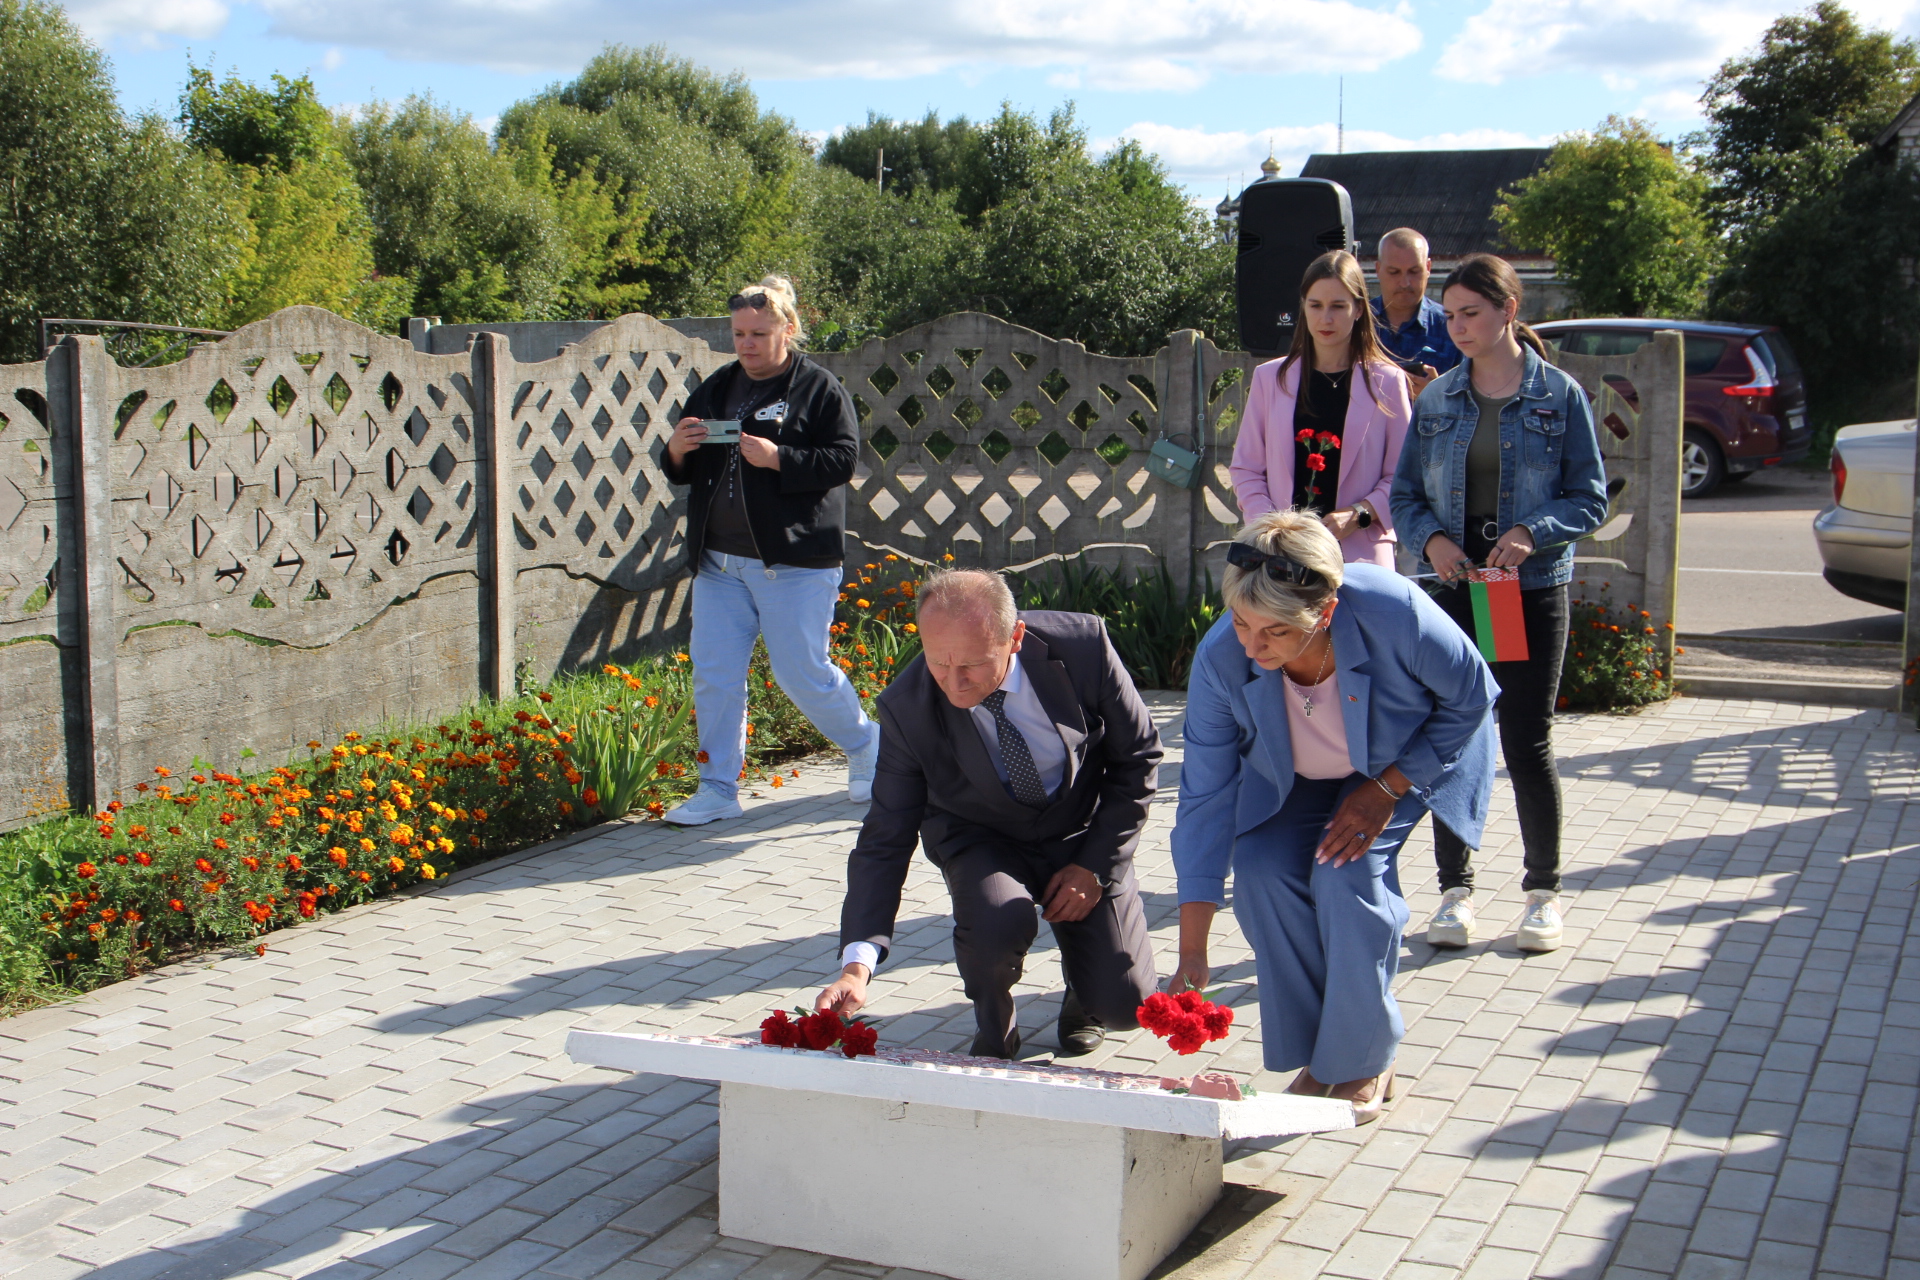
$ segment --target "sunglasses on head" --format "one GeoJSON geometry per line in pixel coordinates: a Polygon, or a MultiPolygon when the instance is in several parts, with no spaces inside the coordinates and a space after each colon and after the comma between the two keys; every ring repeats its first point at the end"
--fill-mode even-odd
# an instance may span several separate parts
{"type": "Polygon", "coordinates": [[[1267,554],[1248,544],[1236,542],[1229,544],[1227,558],[1229,565],[1245,570],[1264,569],[1269,579],[1297,586],[1310,587],[1323,584],[1325,580],[1319,572],[1279,554],[1267,554]]]}
{"type": "Polygon", "coordinates": [[[759,310],[765,310],[769,304],[769,296],[764,292],[756,292],[749,294],[736,293],[730,297],[727,304],[729,311],[749,308],[759,310]]]}

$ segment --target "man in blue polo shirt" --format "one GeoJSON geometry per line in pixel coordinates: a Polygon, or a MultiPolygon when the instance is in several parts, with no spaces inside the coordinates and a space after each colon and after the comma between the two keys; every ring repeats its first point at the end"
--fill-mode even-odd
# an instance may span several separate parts
{"type": "Polygon", "coordinates": [[[1432,379],[1458,365],[1463,357],[1448,333],[1443,308],[1425,295],[1431,271],[1428,242],[1418,231],[1403,227],[1386,233],[1379,242],[1376,270],[1382,294],[1373,303],[1376,330],[1382,344],[1392,356],[1404,362],[1419,362],[1421,371],[1408,370],[1411,395],[1416,398],[1432,379]]]}

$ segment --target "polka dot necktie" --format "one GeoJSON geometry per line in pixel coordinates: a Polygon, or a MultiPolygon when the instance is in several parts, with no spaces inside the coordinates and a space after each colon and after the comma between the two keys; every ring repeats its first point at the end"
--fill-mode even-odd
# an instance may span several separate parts
{"type": "Polygon", "coordinates": [[[1004,705],[1007,693],[1002,689],[987,696],[984,703],[995,719],[1002,760],[1015,798],[1024,804],[1033,807],[1045,807],[1048,797],[1033,760],[1027,740],[1006,714],[1004,705]]]}

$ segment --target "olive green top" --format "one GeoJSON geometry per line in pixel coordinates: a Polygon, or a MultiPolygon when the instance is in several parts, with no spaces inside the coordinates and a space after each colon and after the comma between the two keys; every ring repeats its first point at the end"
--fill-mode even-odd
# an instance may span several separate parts
{"type": "Polygon", "coordinates": [[[1499,421],[1503,408],[1517,397],[1489,398],[1475,389],[1471,393],[1479,411],[1478,423],[1467,452],[1465,508],[1470,523],[1497,519],[1500,490],[1502,454],[1499,421]]]}

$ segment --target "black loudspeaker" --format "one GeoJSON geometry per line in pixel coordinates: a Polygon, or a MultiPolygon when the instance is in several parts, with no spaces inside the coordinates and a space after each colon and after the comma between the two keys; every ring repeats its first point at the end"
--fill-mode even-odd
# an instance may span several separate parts
{"type": "Polygon", "coordinates": [[[1354,248],[1352,203],[1346,188],[1325,178],[1258,181],[1241,193],[1236,266],[1237,311],[1242,344],[1249,353],[1271,357],[1285,352],[1292,342],[1301,280],[1309,263],[1327,251],[1354,248]]]}

